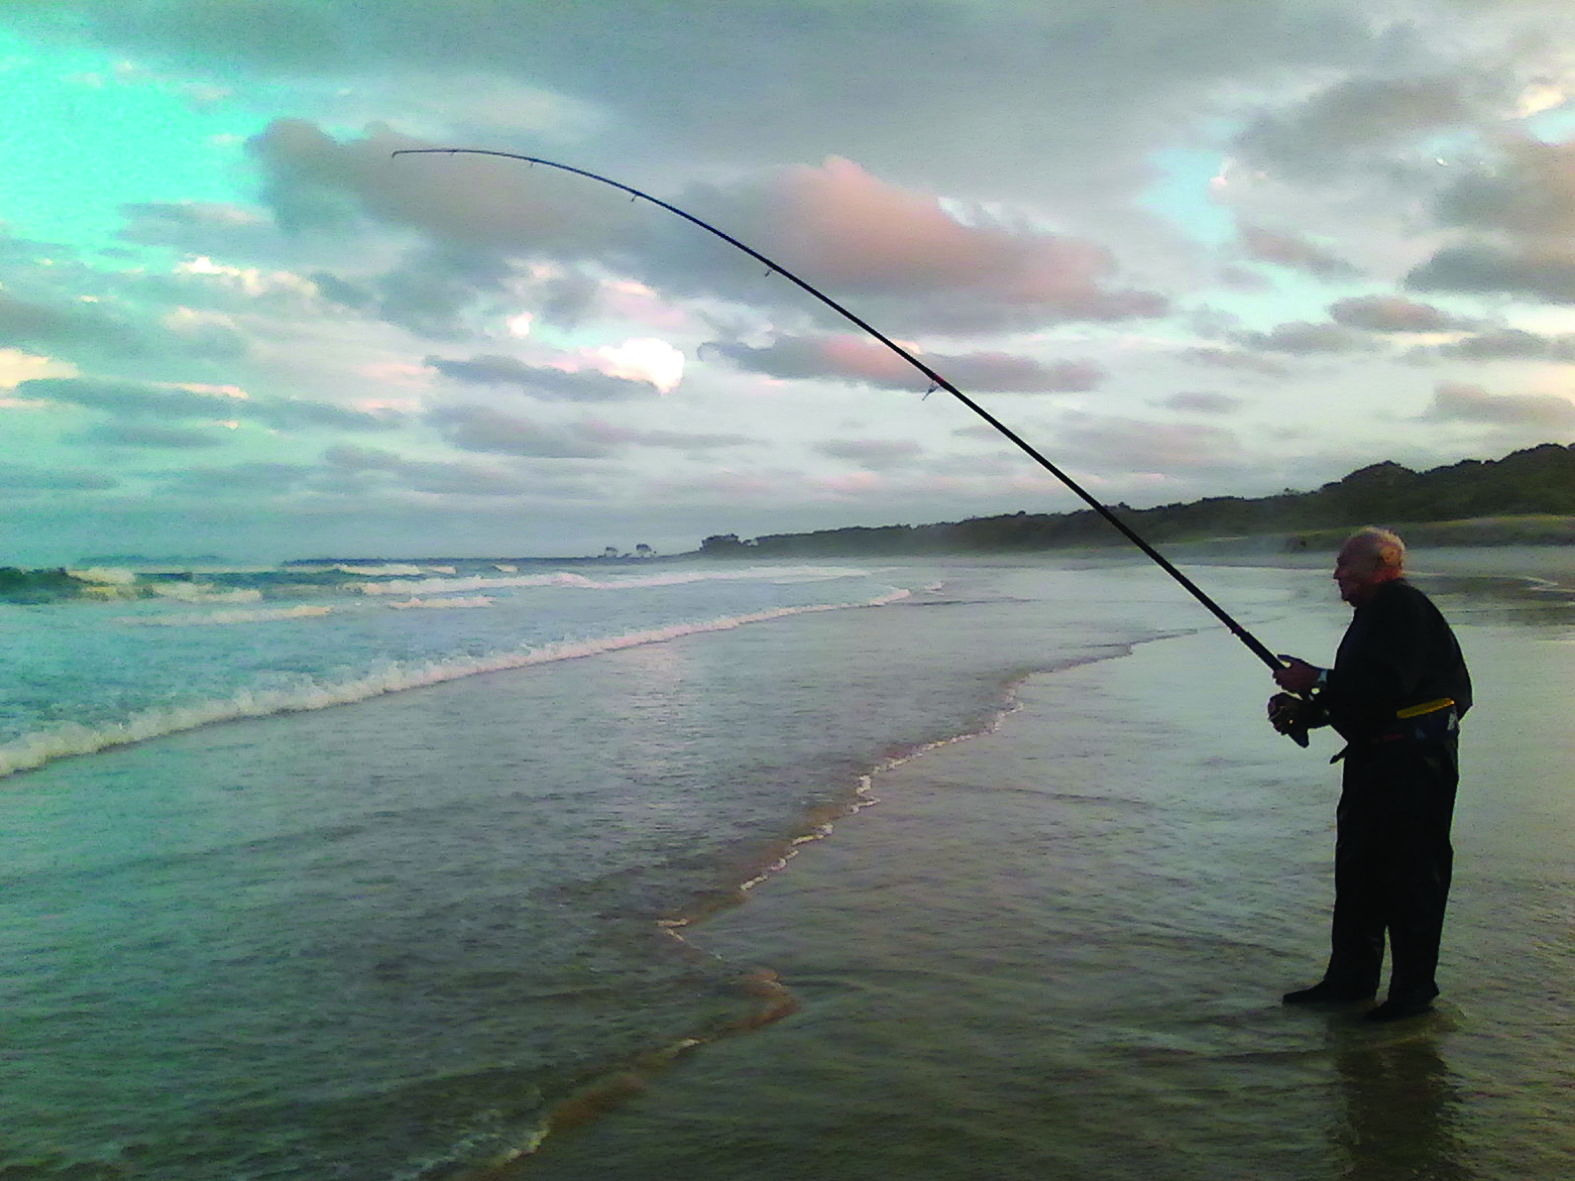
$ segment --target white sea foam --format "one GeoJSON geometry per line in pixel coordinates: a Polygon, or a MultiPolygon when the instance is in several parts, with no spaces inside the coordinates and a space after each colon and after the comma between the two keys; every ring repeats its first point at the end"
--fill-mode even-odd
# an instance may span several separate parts
{"type": "Polygon", "coordinates": [[[765,581],[782,584],[822,581],[866,575],[866,571],[852,568],[803,566],[799,567],[751,567],[736,569],[671,570],[629,577],[593,578],[571,571],[564,571],[503,577],[476,575],[452,578],[402,579],[398,581],[350,584],[352,588],[366,595],[449,593],[462,591],[545,586],[600,590],[625,590],[689,584],[710,581],[765,581]]]}
{"type": "Polygon", "coordinates": [[[59,758],[88,754],[222,722],[319,709],[362,701],[383,694],[437,684],[479,674],[504,671],[669,641],[687,635],[728,630],[793,615],[883,605],[908,597],[909,591],[896,588],[866,601],[786,607],[611,636],[551,643],[535,648],[423,662],[390,662],[362,676],[331,684],[307,680],[292,688],[240,691],[231,696],[188,705],[144,710],[122,722],[93,726],[72,723],[51,730],[30,734],[0,747],[0,777],[35,768],[59,758]]]}
{"type": "Polygon", "coordinates": [[[351,575],[372,576],[418,576],[424,572],[421,567],[414,565],[389,563],[381,565],[349,565],[341,564],[328,567],[334,571],[351,575]]]}
{"type": "Polygon", "coordinates": [[[401,601],[397,600],[388,602],[386,606],[392,609],[437,609],[460,608],[482,608],[491,606],[495,600],[488,596],[456,597],[432,599],[422,599],[414,596],[408,600],[401,601]]]}
{"type": "Polygon", "coordinates": [[[185,626],[226,625],[327,616],[335,609],[329,606],[300,605],[292,607],[249,610],[229,610],[203,613],[189,612],[169,615],[138,617],[121,617],[119,622],[135,626],[185,626]]]}
{"type": "Polygon", "coordinates": [[[67,568],[66,572],[69,576],[85,582],[103,585],[120,586],[129,586],[137,581],[137,573],[126,569],[105,567],[88,567],[80,569],[67,568]]]}
{"type": "Polygon", "coordinates": [[[254,588],[241,588],[225,591],[215,589],[213,584],[183,582],[153,583],[151,588],[158,597],[173,599],[184,602],[255,602],[262,600],[262,592],[254,588]]]}

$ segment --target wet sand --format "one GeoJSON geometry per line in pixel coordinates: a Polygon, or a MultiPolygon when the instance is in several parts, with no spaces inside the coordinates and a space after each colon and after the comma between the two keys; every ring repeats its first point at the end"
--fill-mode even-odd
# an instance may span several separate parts
{"type": "MultiPolygon", "coordinates": [[[[1477,1178],[1486,1181],[1562,1181],[1575,1146],[1565,1113],[1575,1042],[1564,993],[1575,959],[1567,931],[1575,878],[1575,746],[1563,716],[1575,663],[1571,613],[1563,596],[1466,594],[1453,582],[1439,592],[1474,665],[1480,705],[1467,724],[1456,827],[1457,875],[1441,976],[1447,992],[1438,1014],[1392,1027],[1363,1026],[1354,1012],[1310,1013],[1280,1006],[1280,991],[1316,979],[1326,950],[1335,778],[1328,735],[1299,752],[1260,722],[1267,676],[1207,632],[1141,645],[1131,656],[1031,678],[998,731],[939,749],[876,777],[880,805],[846,819],[747,900],[688,933],[697,947],[775,973],[800,1008],[769,1027],[711,1045],[636,1083],[625,1101],[599,1119],[557,1136],[507,1173],[554,1179],[735,1181],[744,1176],[859,1181],[866,1178],[1323,1179],[1477,1178]]],[[[1268,622],[1273,644],[1314,657],[1337,639],[1343,616],[1314,582],[1302,612],[1268,622]]],[[[1480,563],[1421,552],[1415,566],[1475,582],[1480,563]]],[[[1563,553],[1545,554],[1535,577],[1558,576],[1563,553]]]]}

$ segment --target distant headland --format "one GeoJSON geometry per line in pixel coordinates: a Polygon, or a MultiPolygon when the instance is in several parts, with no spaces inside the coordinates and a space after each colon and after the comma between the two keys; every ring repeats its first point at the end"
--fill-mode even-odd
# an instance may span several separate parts
{"type": "MultiPolygon", "coordinates": [[[[1471,460],[1418,472],[1390,460],[1367,466],[1311,492],[1290,491],[1260,498],[1218,497],[1141,509],[1118,503],[1111,509],[1141,536],[1153,543],[1249,542],[1257,549],[1279,552],[1326,548],[1351,529],[1372,523],[1394,527],[1415,545],[1575,545],[1575,446],[1547,443],[1493,460],[1471,460]]],[[[707,557],[733,558],[1012,553],[1128,544],[1092,509],[1063,513],[1017,513],[936,524],[862,526],[743,539],[733,533],[703,539],[699,553],[707,557]]]]}

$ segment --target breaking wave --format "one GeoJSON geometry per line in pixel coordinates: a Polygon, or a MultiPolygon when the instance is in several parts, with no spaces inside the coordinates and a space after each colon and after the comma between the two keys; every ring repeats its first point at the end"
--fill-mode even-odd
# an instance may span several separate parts
{"type": "Polygon", "coordinates": [[[884,605],[909,597],[909,590],[895,589],[866,601],[794,606],[595,638],[555,642],[532,648],[417,662],[388,662],[365,674],[330,683],[307,678],[289,688],[240,690],[229,696],[190,704],[146,709],[121,722],[91,726],[75,723],[27,735],[0,747],[0,777],[37,768],[56,759],[99,752],[217,723],[346,705],[389,693],[442,683],[480,674],[510,670],[669,641],[687,635],[721,631],[793,615],[884,605]]]}

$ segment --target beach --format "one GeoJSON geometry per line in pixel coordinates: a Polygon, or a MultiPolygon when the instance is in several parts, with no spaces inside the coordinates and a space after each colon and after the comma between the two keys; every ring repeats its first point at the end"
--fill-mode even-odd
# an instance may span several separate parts
{"type": "MultiPolygon", "coordinates": [[[[711,1045],[631,1086],[616,1109],[549,1142],[517,1175],[547,1178],[988,1178],[1563,1178],[1575,1156],[1568,1109],[1575,1034],[1563,985],[1574,965],[1575,808],[1567,793],[1575,752],[1561,720],[1575,661],[1569,602],[1545,593],[1569,567],[1562,551],[1515,556],[1514,567],[1538,572],[1544,594],[1474,581],[1504,569],[1502,552],[1416,555],[1450,611],[1473,663],[1480,705],[1467,724],[1456,831],[1457,867],[1437,1014],[1391,1027],[1363,1026],[1352,1011],[1308,1012],[1281,1007],[1279,992],[1317,979],[1326,950],[1336,776],[1328,735],[1305,753],[1252,723],[1267,679],[1206,632],[1142,645],[1129,657],[1028,678],[998,729],[928,753],[876,777],[879,806],[850,817],[737,908],[712,917],[689,936],[703,949],[771,969],[802,1007],[770,1027],[711,1045]]],[[[1338,603],[1307,620],[1276,620],[1274,637],[1311,656],[1337,637],[1338,603]]]]}
{"type": "MultiPolygon", "coordinates": [[[[57,754],[5,778],[0,807],[14,842],[3,905],[6,1035],[0,1165],[24,1178],[791,1178],[1467,1178],[1548,1181],[1567,1176],[1572,882],[1571,743],[1563,715],[1575,652],[1565,553],[1416,555],[1417,576],[1457,626],[1477,681],[1456,824],[1457,869],[1436,1015],[1376,1031],[1347,1014],[1283,1009],[1279,993],[1317,978],[1326,949],[1335,782],[1330,735],[1300,751],[1262,720],[1270,679],[1252,656],[1149,563],[1111,555],[811,567],[763,564],[582,573],[478,570],[325,573],[308,587],[284,574],[137,602],[26,607],[1,618],[13,646],[75,669],[120,645],[94,726],[33,734],[0,750],[57,754]],[[128,716],[165,731],[121,743],[110,708],[135,693],[128,716]]],[[[1185,567],[1272,649],[1327,660],[1348,616],[1316,554],[1276,563],[1185,567]]]]}

